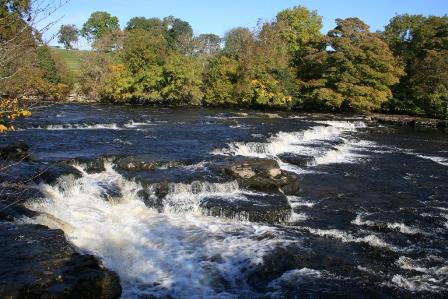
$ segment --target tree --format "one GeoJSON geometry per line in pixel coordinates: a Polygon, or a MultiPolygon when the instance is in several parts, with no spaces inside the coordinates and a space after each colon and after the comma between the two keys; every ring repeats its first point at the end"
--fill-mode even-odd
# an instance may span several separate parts
{"type": "Polygon", "coordinates": [[[393,18],[386,27],[383,33],[384,38],[389,44],[395,55],[399,56],[405,63],[406,74],[401,80],[399,84],[393,90],[394,95],[393,99],[384,105],[384,109],[388,111],[397,113],[422,114],[439,117],[444,116],[443,99],[442,92],[446,87],[446,82],[438,79],[432,75],[443,75],[446,64],[444,58],[447,54],[448,46],[448,16],[441,17],[433,16],[426,17],[419,15],[401,15],[393,18]],[[429,78],[433,79],[432,83],[428,81],[429,78]]]}
{"type": "Polygon", "coordinates": [[[114,102],[139,102],[154,103],[161,100],[160,88],[163,77],[163,66],[166,62],[168,51],[168,45],[164,35],[155,35],[150,32],[143,29],[134,29],[126,32],[122,50],[120,56],[125,65],[118,67],[112,68],[110,75],[106,77],[104,92],[103,96],[106,100],[114,102]]]}
{"type": "Polygon", "coordinates": [[[126,67],[134,74],[136,74],[140,71],[151,65],[162,65],[164,62],[167,55],[168,45],[163,35],[155,35],[143,29],[137,29],[127,32],[124,41],[123,50],[121,54],[122,59],[125,63],[126,67]]]}
{"type": "Polygon", "coordinates": [[[102,52],[97,51],[91,53],[91,55],[85,56],[81,63],[81,72],[79,77],[79,81],[83,94],[91,99],[95,100],[99,100],[102,98],[106,77],[109,72],[110,59],[109,56],[102,52]]]}
{"type": "Polygon", "coordinates": [[[442,51],[436,51],[432,50],[427,52],[424,59],[417,62],[414,66],[416,70],[415,75],[410,78],[410,82],[411,90],[418,102],[420,107],[422,107],[427,114],[431,116],[448,119],[448,50],[442,51]]]}
{"type": "Polygon", "coordinates": [[[34,95],[48,92],[48,87],[43,79],[43,73],[38,64],[38,56],[36,50],[41,42],[41,38],[44,31],[51,27],[52,23],[51,18],[52,14],[62,5],[64,1],[52,1],[38,0],[34,1],[28,0],[6,0],[0,2],[0,132],[13,128],[13,122],[16,117],[21,116],[26,116],[30,114],[26,107],[25,97],[28,95],[34,95]],[[37,28],[37,23],[39,23],[41,29],[37,28]],[[42,23],[49,20],[47,24],[42,23]]]}
{"type": "Polygon", "coordinates": [[[57,70],[55,61],[52,56],[49,47],[44,45],[45,46],[40,46],[37,50],[38,60],[39,66],[43,72],[43,78],[50,83],[56,84],[60,82],[60,78],[57,70]]]}
{"type": "Polygon", "coordinates": [[[100,11],[92,13],[90,17],[87,21],[83,26],[81,30],[81,35],[86,38],[92,41],[95,47],[95,42],[106,35],[110,34],[117,30],[120,30],[118,18],[106,12],[100,11]]]}
{"type": "Polygon", "coordinates": [[[164,22],[168,31],[168,35],[167,39],[169,44],[171,48],[183,54],[191,54],[192,49],[193,31],[191,25],[187,22],[172,16],[164,18],[163,22],[164,22]]]}
{"type": "Polygon", "coordinates": [[[238,27],[227,32],[224,38],[224,43],[225,43],[223,52],[227,55],[238,59],[250,51],[254,44],[254,37],[251,31],[248,28],[238,27]]]}
{"type": "Polygon", "coordinates": [[[204,83],[205,87],[204,100],[204,104],[211,106],[235,106],[239,103],[237,98],[234,94],[234,89],[238,76],[237,71],[238,67],[238,63],[235,59],[222,55],[217,55],[219,56],[212,57],[209,62],[205,74],[204,83]]]}
{"type": "Polygon", "coordinates": [[[195,38],[195,52],[201,55],[211,55],[216,53],[220,51],[221,47],[221,39],[218,35],[212,34],[202,34],[195,38]]]}
{"type": "Polygon", "coordinates": [[[320,32],[322,28],[322,17],[318,15],[316,11],[311,11],[302,6],[298,6],[284,10],[277,14],[276,21],[280,33],[287,43],[291,52],[298,56],[300,56],[305,47],[309,44],[320,38],[321,34],[320,32]]]}
{"type": "Polygon", "coordinates": [[[168,56],[166,62],[163,66],[162,80],[160,82],[160,89],[161,99],[170,103],[178,105],[191,105],[196,106],[201,104],[202,96],[201,88],[202,82],[202,70],[200,64],[194,58],[177,53],[173,53],[168,56]]]}
{"type": "Polygon", "coordinates": [[[96,50],[101,51],[107,53],[113,52],[117,52],[123,48],[123,45],[125,37],[125,32],[124,32],[119,29],[118,29],[104,35],[95,42],[95,46],[96,50]]]}
{"type": "Polygon", "coordinates": [[[257,107],[289,107],[296,89],[294,85],[294,72],[290,65],[291,57],[285,40],[279,36],[277,24],[273,23],[262,23],[258,31],[252,32],[244,28],[237,28],[229,32],[226,36],[223,54],[211,59],[207,72],[205,84],[206,88],[205,102],[210,105],[217,105],[257,107]]]}
{"type": "Polygon", "coordinates": [[[384,38],[395,55],[400,57],[407,65],[414,59],[417,53],[414,40],[415,35],[417,30],[425,22],[425,17],[421,15],[410,15],[407,14],[403,15],[396,16],[390,20],[389,24],[385,27],[385,31],[383,33],[384,38]]]}
{"type": "Polygon", "coordinates": [[[157,34],[162,34],[164,35],[167,30],[166,25],[161,19],[157,18],[133,17],[135,18],[130,19],[128,23],[127,22],[126,30],[129,30],[140,29],[152,32],[157,32],[157,34]]]}
{"type": "Polygon", "coordinates": [[[73,49],[73,44],[77,42],[78,42],[79,32],[79,31],[76,26],[77,25],[62,25],[58,33],[58,41],[59,43],[64,45],[65,49],[73,49]]]}
{"type": "Polygon", "coordinates": [[[399,78],[403,75],[403,68],[394,56],[387,45],[378,34],[369,32],[368,26],[358,18],[336,19],[337,26],[327,34],[326,43],[321,43],[319,51],[312,50],[304,57],[304,61],[298,72],[301,79],[302,92],[305,102],[305,106],[324,109],[364,112],[380,109],[381,105],[392,97],[391,86],[399,82],[399,78]]]}

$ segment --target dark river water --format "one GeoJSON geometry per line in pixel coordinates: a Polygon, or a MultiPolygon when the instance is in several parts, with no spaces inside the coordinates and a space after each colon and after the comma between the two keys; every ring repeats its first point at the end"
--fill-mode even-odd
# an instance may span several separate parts
{"type": "Polygon", "coordinates": [[[448,297],[448,133],[440,130],[422,130],[372,125],[361,118],[287,112],[269,113],[239,110],[182,109],[92,105],[55,105],[37,109],[33,116],[18,123],[16,132],[0,136],[0,144],[16,143],[21,140],[29,144],[34,159],[46,162],[74,159],[74,164],[83,174],[81,178],[61,177],[56,184],[39,186],[46,198],[42,201],[29,203],[29,208],[53,216],[22,220],[62,228],[68,238],[80,251],[97,255],[106,266],[119,274],[124,289],[123,298],[173,297],[178,298],[305,298],[352,297],[363,298],[428,297],[448,297]],[[237,155],[277,160],[282,170],[293,172],[299,177],[301,192],[286,198],[292,209],[287,221],[250,222],[243,211],[231,217],[213,217],[204,212],[203,201],[212,198],[232,204],[238,202],[251,203],[251,198],[269,195],[240,188],[237,182],[216,176],[212,170],[214,164],[237,155]],[[119,172],[113,162],[105,162],[105,170],[93,173],[85,171],[84,161],[113,156],[131,156],[146,161],[161,161],[156,169],[133,172],[119,172]],[[151,183],[169,182],[169,190],[157,208],[146,204],[141,192],[144,188],[151,198],[151,183]],[[112,187],[118,195],[114,200],[104,200],[103,194],[112,187]]]}

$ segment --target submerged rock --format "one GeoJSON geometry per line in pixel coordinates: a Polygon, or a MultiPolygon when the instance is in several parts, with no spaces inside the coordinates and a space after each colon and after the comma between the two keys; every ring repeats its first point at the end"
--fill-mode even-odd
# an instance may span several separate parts
{"type": "Polygon", "coordinates": [[[121,157],[114,159],[115,168],[119,170],[126,171],[136,171],[153,170],[163,168],[174,168],[179,167],[184,165],[184,163],[177,161],[170,161],[166,162],[160,161],[146,161],[132,156],[130,157],[121,157]]]}
{"type": "Polygon", "coordinates": [[[130,172],[149,171],[147,170],[167,169],[174,168],[183,166],[186,164],[181,161],[148,161],[137,157],[129,156],[105,156],[100,158],[92,159],[80,158],[72,159],[65,162],[68,164],[74,165],[79,165],[88,173],[99,173],[105,171],[105,164],[110,162],[117,171],[130,172]]]}
{"type": "Polygon", "coordinates": [[[105,162],[109,159],[106,157],[99,157],[101,158],[94,159],[78,158],[65,161],[66,164],[73,165],[80,165],[83,169],[86,172],[90,174],[95,173],[99,173],[105,171],[105,162]]]}
{"type": "Polygon", "coordinates": [[[274,223],[285,222],[289,220],[291,216],[291,208],[285,196],[281,194],[276,194],[270,195],[264,194],[262,195],[246,195],[246,199],[229,201],[225,198],[214,197],[212,198],[206,198],[202,201],[201,206],[206,214],[209,216],[222,217],[247,221],[274,223]]]}
{"type": "Polygon", "coordinates": [[[10,145],[6,147],[0,148],[0,159],[10,161],[16,161],[29,160],[29,152],[28,154],[29,146],[24,143],[20,143],[15,145],[10,145]]]}
{"type": "Polygon", "coordinates": [[[0,221],[0,270],[0,298],[101,298],[105,299],[120,298],[122,290],[120,284],[119,278],[115,273],[105,269],[99,260],[90,255],[79,255],[66,240],[61,230],[50,230],[43,226],[29,224],[19,225],[0,221]]]}
{"type": "Polygon", "coordinates": [[[241,158],[236,160],[228,161],[216,164],[215,167],[220,173],[231,177],[237,180],[242,187],[259,191],[270,192],[278,192],[280,191],[287,195],[296,195],[300,189],[298,179],[294,174],[281,170],[277,162],[273,160],[252,158],[241,158]]]}

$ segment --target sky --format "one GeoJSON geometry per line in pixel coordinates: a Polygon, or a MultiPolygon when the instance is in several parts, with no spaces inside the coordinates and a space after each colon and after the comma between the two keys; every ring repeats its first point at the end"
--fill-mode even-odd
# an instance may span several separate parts
{"type": "MultiPolygon", "coordinates": [[[[272,20],[278,12],[286,8],[301,5],[318,12],[323,18],[323,34],[333,28],[335,18],[359,17],[370,26],[372,31],[382,30],[391,18],[398,14],[448,15],[448,0],[300,0],[71,0],[57,11],[54,17],[60,17],[61,21],[52,27],[46,35],[47,40],[58,30],[61,24],[74,24],[81,28],[83,23],[87,20],[92,12],[99,11],[106,11],[119,18],[121,27],[124,27],[130,18],[137,16],[162,18],[171,15],[189,22],[193,28],[195,35],[206,33],[212,33],[223,36],[229,29],[240,26],[251,28],[255,27],[259,19],[266,20],[272,20]]],[[[77,45],[82,48],[88,47],[84,41],[77,45]]],[[[57,40],[50,40],[50,44],[57,45],[57,40]]]]}

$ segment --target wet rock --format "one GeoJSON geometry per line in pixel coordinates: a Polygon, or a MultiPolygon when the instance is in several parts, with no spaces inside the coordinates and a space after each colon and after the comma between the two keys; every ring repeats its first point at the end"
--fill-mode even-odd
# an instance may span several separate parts
{"type": "Polygon", "coordinates": [[[299,191],[300,187],[298,181],[298,179],[294,174],[281,170],[277,162],[273,160],[265,159],[245,158],[247,159],[239,159],[216,164],[215,167],[219,173],[232,177],[237,180],[240,186],[250,189],[267,192],[276,192],[280,191],[288,195],[296,195],[299,191]]]}
{"type": "Polygon", "coordinates": [[[10,145],[6,147],[0,148],[0,159],[10,161],[16,161],[29,160],[29,152],[28,154],[29,146],[24,143],[20,143],[15,145],[10,145]]]}
{"type": "Polygon", "coordinates": [[[105,299],[120,298],[122,290],[118,276],[113,272],[106,270],[96,258],[90,255],[79,255],[65,239],[62,230],[51,230],[39,225],[18,225],[0,221],[0,270],[0,298],[101,298],[105,299]]]}
{"type": "Polygon", "coordinates": [[[225,198],[213,197],[215,198],[205,198],[200,205],[208,216],[223,217],[247,221],[271,223],[277,223],[284,222],[290,219],[291,213],[291,208],[286,198],[282,194],[264,195],[259,196],[255,195],[251,196],[247,195],[244,200],[233,200],[230,202],[225,198]]]}
{"type": "Polygon", "coordinates": [[[42,193],[37,189],[26,185],[14,183],[10,183],[2,182],[0,185],[0,220],[12,222],[13,221],[24,216],[31,218],[37,215],[37,213],[26,208],[24,204],[30,200],[36,200],[44,197],[42,193]]]}
{"type": "Polygon", "coordinates": [[[55,163],[48,166],[35,176],[34,179],[35,182],[42,182],[48,184],[55,184],[59,177],[71,175],[75,178],[81,178],[82,174],[79,170],[72,166],[64,163],[55,163]]]}
{"type": "Polygon", "coordinates": [[[265,256],[263,258],[263,262],[255,265],[248,271],[248,281],[251,286],[259,290],[264,290],[270,281],[280,276],[287,271],[293,269],[300,267],[303,260],[303,250],[295,246],[290,246],[288,247],[276,247],[265,256]]]}
{"type": "Polygon", "coordinates": [[[161,168],[172,168],[179,167],[185,165],[181,162],[177,161],[170,161],[166,162],[160,161],[145,161],[135,157],[122,157],[114,159],[115,168],[119,170],[126,171],[136,171],[153,170],[161,168]]]}
{"type": "Polygon", "coordinates": [[[99,183],[100,188],[101,186],[101,191],[100,195],[103,199],[107,201],[118,202],[123,198],[123,194],[122,193],[120,187],[115,184],[111,183],[99,183]]]}
{"type": "Polygon", "coordinates": [[[65,162],[66,164],[71,165],[79,165],[82,167],[84,171],[90,174],[95,173],[99,173],[105,171],[105,162],[109,159],[106,157],[101,157],[97,159],[91,159],[79,158],[66,161],[65,162]]]}
{"type": "Polygon", "coordinates": [[[307,165],[311,160],[309,156],[293,154],[291,153],[286,153],[288,154],[283,154],[278,157],[284,162],[295,165],[301,167],[307,167],[307,165]]]}

